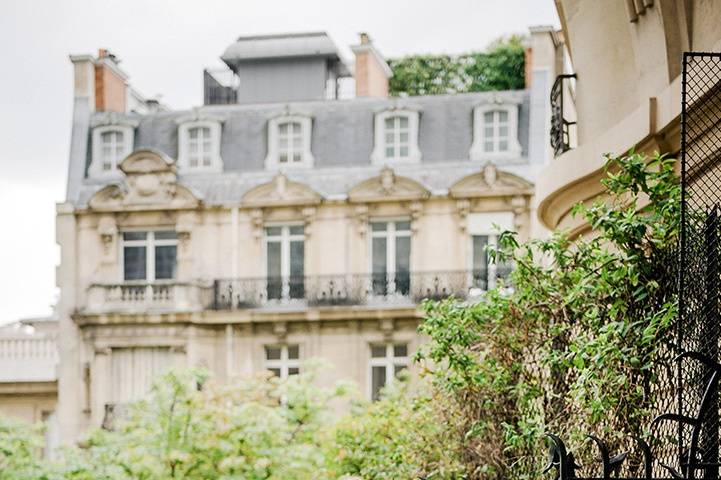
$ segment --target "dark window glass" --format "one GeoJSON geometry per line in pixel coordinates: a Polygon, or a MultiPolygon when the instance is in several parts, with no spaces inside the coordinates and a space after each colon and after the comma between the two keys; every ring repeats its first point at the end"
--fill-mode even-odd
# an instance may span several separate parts
{"type": "Polygon", "coordinates": [[[145,240],[147,237],[147,232],[123,232],[123,239],[128,241],[133,240],[145,240]]]}
{"type": "Polygon", "coordinates": [[[156,240],[176,240],[177,238],[177,233],[173,231],[159,231],[154,233],[154,236],[156,240]]]}
{"type": "Polygon", "coordinates": [[[394,376],[396,376],[402,371],[406,369],[408,367],[405,365],[394,365],[394,376]]]}
{"type": "Polygon", "coordinates": [[[289,289],[290,297],[295,299],[304,297],[304,241],[290,241],[290,270],[289,289]]]}
{"type": "Polygon", "coordinates": [[[486,251],[486,247],[488,244],[488,236],[476,235],[472,237],[473,243],[473,283],[474,287],[479,288],[483,290],[487,290],[488,274],[488,256],[486,251]]]}
{"type": "Polygon", "coordinates": [[[175,278],[176,270],[176,265],[177,247],[174,245],[170,246],[155,246],[155,278],[159,280],[175,278]]]}
{"type": "Polygon", "coordinates": [[[407,357],[408,353],[407,345],[403,344],[398,344],[393,346],[394,357],[407,357]]]}
{"type": "Polygon", "coordinates": [[[268,299],[280,299],[282,296],[281,260],[281,242],[267,242],[267,293],[268,299]]]}
{"type": "Polygon", "coordinates": [[[383,237],[372,238],[372,284],[373,293],[377,295],[387,295],[387,249],[387,239],[383,237]]]}
{"type": "Polygon", "coordinates": [[[386,386],[386,366],[373,366],[372,369],[371,388],[371,392],[372,400],[378,400],[380,396],[381,389],[386,386]]]}
{"type": "Polygon", "coordinates": [[[297,345],[289,345],[288,348],[288,359],[292,360],[296,360],[299,359],[299,346],[297,345]]]}
{"type": "Polygon", "coordinates": [[[396,272],[395,277],[395,292],[406,296],[410,290],[410,237],[405,236],[403,237],[396,237],[396,263],[395,268],[396,272]]]}
{"type": "Polygon", "coordinates": [[[288,374],[291,375],[298,375],[299,373],[299,368],[295,367],[290,367],[288,370],[288,374]]]}
{"type": "Polygon", "coordinates": [[[266,359],[269,360],[280,360],[281,356],[281,347],[270,346],[266,346],[268,347],[265,347],[266,355],[266,359]]]}
{"type": "Polygon", "coordinates": [[[371,356],[374,358],[384,358],[386,355],[386,346],[384,345],[375,345],[371,346],[371,356]]]}
{"type": "Polygon", "coordinates": [[[147,278],[146,265],[146,247],[142,246],[126,246],[123,251],[124,263],[124,280],[144,280],[147,278]]]}
{"type": "Polygon", "coordinates": [[[268,370],[276,377],[280,377],[281,375],[281,370],[278,368],[269,368],[268,370]]]}

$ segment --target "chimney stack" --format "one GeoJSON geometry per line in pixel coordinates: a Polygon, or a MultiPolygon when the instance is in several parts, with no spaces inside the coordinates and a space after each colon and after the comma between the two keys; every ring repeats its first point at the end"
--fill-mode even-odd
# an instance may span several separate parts
{"type": "Polygon", "coordinates": [[[70,59],[73,64],[74,72],[74,98],[86,98],[91,111],[112,111],[122,113],[127,112],[128,76],[119,66],[119,61],[115,55],[105,49],[99,49],[97,58],[90,55],[71,55],[70,59]]]}
{"type": "Polygon", "coordinates": [[[364,32],[360,34],[360,44],[351,46],[351,48],[355,56],[355,67],[356,97],[388,97],[389,91],[388,79],[392,76],[392,71],[383,57],[374,46],[368,34],[364,32]]]}

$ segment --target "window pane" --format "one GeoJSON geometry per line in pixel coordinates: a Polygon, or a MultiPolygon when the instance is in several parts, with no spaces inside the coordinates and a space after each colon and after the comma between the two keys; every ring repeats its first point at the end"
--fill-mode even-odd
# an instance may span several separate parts
{"type": "Polygon", "coordinates": [[[189,138],[193,140],[197,139],[198,138],[199,130],[198,128],[191,128],[189,131],[189,138]]]}
{"type": "Polygon", "coordinates": [[[407,128],[408,126],[408,118],[406,117],[400,117],[400,127],[403,128],[407,128]]]}
{"type": "Polygon", "coordinates": [[[499,151],[507,151],[508,149],[508,144],[507,140],[501,140],[499,143],[499,151]]]}
{"type": "Polygon", "coordinates": [[[404,158],[408,156],[408,147],[406,146],[401,146],[400,149],[399,153],[399,157],[400,157],[404,158]]]}
{"type": "Polygon", "coordinates": [[[493,112],[488,112],[484,113],[484,123],[488,124],[493,123],[493,112]]]}
{"type": "Polygon", "coordinates": [[[123,232],[123,240],[130,240],[128,241],[137,240],[145,240],[147,236],[147,232],[123,232]]]}
{"type": "Polygon", "coordinates": [[[298,360],[299,358],[299,346],[297,345],[289,345],[288,348],[288,359],[293,360],[298,360]]]}
{"type": "Polygon", "coordinates": [[[386,158],[391,158],[395,156],[393,147],[387,147],[385,150],[385,154],[386,158]]]}
{"type": "Polygon", "coordinates": [[[171,279],[175,278],[176,268],[176,257],[177,253],[176,251],[177,247],[174,245],[169,246],[159,246],[155,247],[155,279],[171,279]]]}
{"type": "Polygon", "coordinates": [[[280,149],[287,149],[288,145],[288,138],[286,137],[281,137],[279,141],[279,145],[280,149]]]}
{"type": "Polygon", "coordinates": [[[281,243],[277,241],[267,242],[267,271],[268,277],[281,277],[281,243]]]}
{"type": "Polygon", "coordinates": [[[153,233],[155,234],[154,235],[156,240],[176,240],[177,238],[177,233],[174,231],[158,231],[153,233]]]}
{"type": "Polygon", "coordinates": [[[304,298],[304,240],[296,240],[290,242],[290,296],[292,298],[304,298]]]}
{"type": "Polygon", "coordinates": [[[279,125],[279,133],[282,135],[287,135],[288,131],[289,125],[288,123],[283,123],[279,125]]]}
{"type": "Polygon", "coordinates": [[[289,229],[290,234],[293,235],[303,235],[304,233],[304,227],[302,226],[290,226],[289,229]]]}
{"type": "Polygon", "coordinates": [[[386,257],[387,239],[384,237],[376,237],[372,239],[372,260],[373,272],[374,274],[378,273],[385,274],[387,270],[387,255],[386,257]]]}
{"type": "Polygon", "coordinates": [[[294,163],[298,163],[302,162],[302,155],[299,153],[295,153],[293,156],[293,161],[294,163]]]}
{"type": "Polygon", "coordinates": [[[385,122],[385,126],[386,130],[391,130],[392,128],[393,130],[395,117],[390,117],[392,118],[386,118],[384,124],[385,122]]]}
{"type": "Polygon", "coordinates": [[[279,162],[282,163],[287,163],[288,161],[288,155],[285,153],[281,153],[279,157],[279,162]]]}
{"type": "Polygon", "coordinates": [[[400,141],[404,143],[407,143],[408,141],[408,132],[403,132],[401,133],[400,134],[400,141]]]}
{"type": "Polygon", "coordinates": [[[288,372],[289,375],[298,375],[299,373],[299,368],[295,367],[289,367],[288,372]]]}
{"type": "Polygon", "coordinates": [[[280,299],[282,295],[281,260],[281,243],[277,241],[267,242],[267,297],[269,299],[280,299]]]}
{"type": "Polygon", "coordinates": [[[392,132],[387,132],[385,135],[385,140],[386,144],[392,144],[394,141],[394,133],[392,132]]]}
{"type": "Polygon", "coordinates": [[[397,233],[398,232],[409,232],[410,230],[410,222],[408,221],[400,221],[395,224],[397,233]]]}
{"type": "Polygon", "coordinates": [[[300,134],[301,130],[301,124],[297,122],[293,122],[292,125],[292,130],[293,134],[298,135],[300,134]]]}
{"type": "Polygon", "coordinates": [[[504,111],[500,111],[499,114],[499,118],[501,122],[506,122],[508,119],[508,112],[504,111]]]}
{"type": "Polygon", "coordinates": [[[483,236],[475,235],[472,237],[473,245],[473,270],[484,270],[487,268],[488,262],[486,247],[488,244],[488,236],[483,236]]]}
{"type": "Polygon", "coordinates": [[[372,221],[371,226],[372,231],[386,231],[387,229],[387,223],[385,222],[373,222],[372,221]]]}
{"type": "Polygon", "coordinates": [[[380,392],[382,388],[386,386],[386,366],[372,366],[371,392],[372,400],[378,400],[380,397],[380,392]]]}
{"type": "Polygon", "coordinates": [[[385,358],[386,356],[386,346],[384,345],[375,345],[371,346],[371,357],[374,358],[385,358]]]}
{"type": "Polygon", "coordinates": [[[410,260],[410,240],[411,240],[409,236],[404,236],[402,237],[396,237],[396,253],[396,265],[395,265],[397,273],[409,272],[410,260]]]}
{"type": "Polygon", "coordinates": [[[269,236],[280,236],[281,234],[282,228],[280,227],[266,227],[266,235],[269,236]]]}
{"type": "Polygon", "coordinates": [[[408,355],[408,350],[407,345],[403,344],[397,344],[393,346],[394,357],[407,357],[408,355]]]}
{"type": "Polygon", "coordinates": [[[278,368],[269,368],[268,370],[276,377],[280,377],[281,375],[281,370],[278,368]]]}
{"type": "Polygon", "coordinates": [[[484,144],[484,151],[488,152],[492,152],[494,150],[492,141],[485,141],[484,144]]]}
{"type": "Polygon", "coordinates": [[[506,126],[500,126],[499,129],[499,136],[502,137],[507,137],[508,135],[508,127],[506,126]]]}
{"type": "Polygon", "coordinates": [[[407,368],[407,366],[405,365],[394,365],[394,376],[398,376],[399,373],[407,368]]]}
{"type": "Polygon", "coordinates": [[[277,346],[267,346],[265,347],[266,359],[269,360],[280,360],[281,358],[281,347],[277,346]]]}
{"type": "Polygon", "coordinates": [[[146,247],[142,246],[126,246],[123,253],[124,259],[124,280],[142,280],[146,279],[146,247]]]}

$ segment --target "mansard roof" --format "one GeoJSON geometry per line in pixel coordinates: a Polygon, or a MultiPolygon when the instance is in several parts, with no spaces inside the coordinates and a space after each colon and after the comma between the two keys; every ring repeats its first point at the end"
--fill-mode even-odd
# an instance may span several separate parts
{"type": "MultiPolygon", "coordinates": [[[[478,172],[482,165],[468,159],[473,137],[473,109],[480,104],[510,101],[519,102],[518,136],[522,149],[520,156],[496,161],[498,168],[534,182],[535,172],[542,163],[543,152],[529,152],[530,108],[529,91],[509,91],[396,98],[360,98],[345,100],[206,106],[195,109],[128,116],[139,124],[135,130],[134,150],[152,149],[173,160],[178,158],[178,122],[190,115],[209,115],[223,119],[220,152],[223,162],[223,172],[191,174],[178,169],[178,179],[201,196],[205,204],[219,204],[240,202],[244,194],[261,184],[270,182],[278,172],[266,170],[264,161],[268,148],[267,129],[268,121],[281,115],[302,115],[312,118],[311,150],[314,158],[314,168],[288,170],[284,173],[290,181],[296,181],[308,186],[324,198],[346,198],[351,188],[379,175],[383,166],[370,163],[374,144],[374,118],[376,114],[393,108],[417,110],[420,115],[418,143],[423,157],[419,164],[391,165],[396,175],[418,182],[433,194],[448,192],[452,185],[465,176],[478,172]]],[[[92,157],[90,137],[94,118],[104,114],[87,112],[79,116],[75,113],[68,185],[68,200],[77,206],[84,207],[94,193],[112,181],[113,177],[101,179],[89,178],[87,172],[92,157]]]]}

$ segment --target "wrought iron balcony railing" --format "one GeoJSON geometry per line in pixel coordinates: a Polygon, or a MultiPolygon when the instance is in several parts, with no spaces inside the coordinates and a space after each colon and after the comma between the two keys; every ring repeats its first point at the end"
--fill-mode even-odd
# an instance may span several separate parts
{"type": "Polygon", "coordinates": [[[488,270],[432,272],[408,272],[388,274],[348,274],[294,277],[277,277],[238,279],[222,279],[214,281],[212,309],[221,310],[272,307],[301,307],[357,305],[414,305],[425,299],[441,299],[453,296],[463,300],[479,296],[490,287],[494,287],[498,278],[506,278],[511,269],[499,266],[490,275],[488,270]]]}
{"type": "Polygon", "coordinates": [[[565,118],[564,101],[564,97],[568,90],[565,86],[565,82],[576,78],[576,74],[564,74],[557,77],[551,90],[550,98],[551,112],[550,140],[554,153],[555,157],[571,149],[570,134],[570,127],[576,125],[576,121],[570,121],[565,118]]]}

